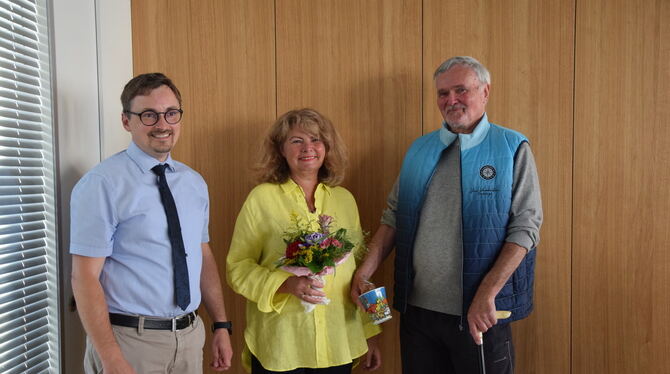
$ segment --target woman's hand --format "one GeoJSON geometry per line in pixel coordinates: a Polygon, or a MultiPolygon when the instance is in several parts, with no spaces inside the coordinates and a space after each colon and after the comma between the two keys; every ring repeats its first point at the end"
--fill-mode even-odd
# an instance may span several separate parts
{"type": "Polygon", "coordinates": [[[285,280],[283,284],[279,287],[278,292],[283,293],[288,293],[292,294],[303,301],[314,304],[318,304],[320,300],[318,297],[326,297],[325,293],[319,290],[324,287],[323,283],[315,279],[312,279],[306,276],[291,276],[285,280]]]}
{"type": "Polygon", "coordinates": [[[368,350],[365,359],[363,363],[363,367],[365,370],[372,371],[377,370],[381,365],[381,351],[378,344],[379,340],[379,334],[368,339],[367,340],[368,350]]]}

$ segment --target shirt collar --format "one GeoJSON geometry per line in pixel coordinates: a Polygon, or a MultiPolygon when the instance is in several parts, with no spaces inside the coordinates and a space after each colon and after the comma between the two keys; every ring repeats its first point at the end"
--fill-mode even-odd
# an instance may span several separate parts
{"type": "MultiPolygon", "coordinates": [[[[280,187],[284,193],[288,193],[296,191],[297,192],[303,193],[302,188],[294,181],[289,177],[287,181],[281,184],[280,187]]],[[[320,190],[324,191],[330,195],[332,188],[323,183],[319,183],[316,188],[315,193],[320,190]]]]}
{"type": "Polygon", "coordinates": [[[440,139],[444,144],[448,146],[458,137],[460,141],[460,145],[461,151],[475,147],[483,141],[487,134],[490,128],[490,124],[486,113],[485,113],[471,134],[457,134],[450,131],[447,127],[446,122],[443,121],[440,130],[440,139]]]}
{"type": "Polygon", "coordinates": [[[158,164],[162,164],[166,163],[170,166],[168,168],[171,172],[175,172],[174,163],[169,153],[167,159],[163,162],[158,161],[157,159],[149,155],[142,150],[132,141],[131,141],[126,151],[131,160],[135,162],[135,163],[143,173],[149,172],[152,168],[158,164]]]}

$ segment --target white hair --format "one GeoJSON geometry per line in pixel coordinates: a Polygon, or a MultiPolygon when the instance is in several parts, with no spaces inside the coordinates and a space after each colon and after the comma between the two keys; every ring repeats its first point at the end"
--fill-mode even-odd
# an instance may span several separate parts
{"type": "Polygon", "coordinates": [[[455,66],[465,66],[473,70],[477,76],[478,80],[483,84],[490,84],[491,79],[490,74],[486,67],[473,57],[467,56],[455,56],[443,62],[437,69],[434,74],[433,79],[435,79],[441,74],[447,71],[455,66]]]}

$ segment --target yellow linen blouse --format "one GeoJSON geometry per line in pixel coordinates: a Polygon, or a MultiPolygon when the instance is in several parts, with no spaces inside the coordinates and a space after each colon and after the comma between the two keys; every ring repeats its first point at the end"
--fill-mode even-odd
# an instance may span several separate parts
{"type": "Polygon", "coordinates": [[[290,179],[282,185],[266,183],[256,186],[250,193],[241,209],[237,219],[227,260],[227,280],[232,289],[247,299],[246,309],[245,348],[242,355],[243,366],[250,372],[251,352],[265,368],[272,371],[289,371],[300,367],[321,368],[346,364],[366,353],[367,349],[366,339],[379,333],[381,329],[371,323],[369,319],[349,298],[351,279],[356,267],[356,256],[352,255],[335,269],[334,273],[324,277],[325,283],[324,291],[331,302],[327,305],[317,305],[313,312],[306,313],[298,298],[291,294],[277,293],[278,289],[291,274],[276,267],[276,261],[284,255],[286,247],[281,235],[291,226],[290,215],[294,213],[316,223],[320,213],[334,217],[333,229],[346,228],[349,239],[356,244],[354,251],[364,250],[363,236],[356,203],[350,192],[341,187],[329,187],[320,183],[315,190],[315,212],[310,214],[302,189],[290,179]]]}

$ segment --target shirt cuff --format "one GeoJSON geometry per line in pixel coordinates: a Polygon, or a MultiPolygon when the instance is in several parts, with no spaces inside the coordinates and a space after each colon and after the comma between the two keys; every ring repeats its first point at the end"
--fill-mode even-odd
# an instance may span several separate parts
{"type": "Polygon", "coordinates": [[[112,253],[112,248],[107,248],[97,247],[82,245],[71,243],[69,250],[70,254],[75,255],[98,258],[103,257],[109,257],[112,253]]]}
{"type": "Polygon", "coordinates": [[[520,246],[526,248],[527,252],[533,249],[534,247],[533,241],[531,236],[529,232],[523,231],[516,231],[508,234],[505,241],[508,242],[514,243],[520,246]]]}
{"type": "Polygon", "coordinates": [[[391,210],[387,208],[383,212],[381,219],[381,224],[384,224],[389,226],[395,229],[396,227],[396,220],[395,213],[391,210]]]}
{"type": "Polygon", "coordinates": [[[272,271],[268,277],[263,294],[257,304],[257,306],[260,311],[265,313],[274,312],[280,313],[289,298],[290,294],[277,293],[278,288],[283,284],[285,280],[289,278],[292,274],[282,271],[272,271]]]}

